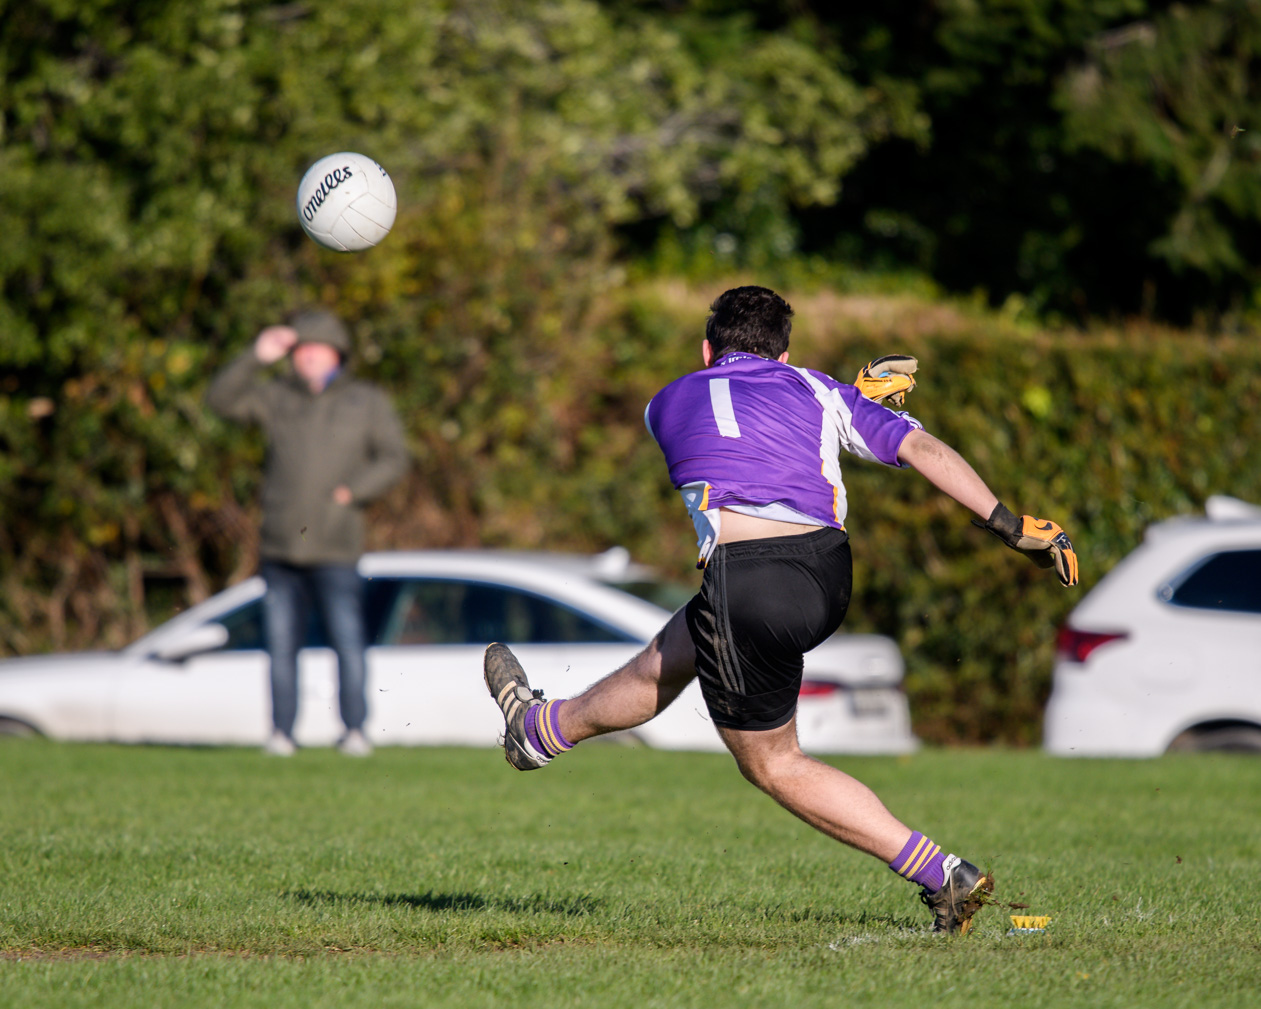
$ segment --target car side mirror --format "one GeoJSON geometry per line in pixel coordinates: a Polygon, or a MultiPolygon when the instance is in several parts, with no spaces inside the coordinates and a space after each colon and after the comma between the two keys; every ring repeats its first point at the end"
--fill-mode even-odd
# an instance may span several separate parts
{"type": "Polygon", "coordinates": [[[174,639],[160,645],[152,654],[154,658],[169,662],[182,662],[195,655],[216,650],[227,644],[230,636],[226,627],[219,623],[211,622],[196,627],[174,639]]]}

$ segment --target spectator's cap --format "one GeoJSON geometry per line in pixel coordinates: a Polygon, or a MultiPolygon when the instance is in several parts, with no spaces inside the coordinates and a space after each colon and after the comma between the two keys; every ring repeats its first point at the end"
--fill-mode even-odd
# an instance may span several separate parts
{"type": "Polygon", "coordinates": [[[327,345],[337,350],[343,358],[349,356],[351,349],[351,337],[348,329],[341,319],[331,312],[321,309],[301,311],[292,317],[290,324],[297,333],[297,345],[315,343],[327,345]]]}

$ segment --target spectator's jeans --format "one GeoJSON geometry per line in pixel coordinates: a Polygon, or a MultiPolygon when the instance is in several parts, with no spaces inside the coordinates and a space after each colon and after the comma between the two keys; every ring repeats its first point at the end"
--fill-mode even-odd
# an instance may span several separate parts
{"type": "Polygon", "coordinates": [[[325,633],[338,659],[340,713],[347,730],[362,729],[367,713],[365,690],[366,669],[362,579],[353,565],[297,566],[264,559],[260,569],[267,586],[264,601],[264,622],[270,657],[273,723],[275,728],[292,737],[298,704],[298,653],[305,640],[308,619],[313,605],[317,608],[325,633]]]}

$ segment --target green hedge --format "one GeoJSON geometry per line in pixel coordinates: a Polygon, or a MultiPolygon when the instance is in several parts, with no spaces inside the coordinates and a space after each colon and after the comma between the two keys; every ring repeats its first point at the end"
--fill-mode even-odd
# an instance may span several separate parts
{"type": "MultiPolygon", "coordinates": [[[[912,473],[844,460],[857,579],[848,629],[890,634],[902,647],[916,732],[931,742],[1037,743],[1058,625],[1096,581],[1138,543],[1150,522],[1200,510],[1210,493],[1261,501],[1261,345],[1156,329],[1048,332],[978,308],[912,295],[787,291],[798,312],[792,360],[847,379],[866,359],[893,351],[914,353],[922,366],[908,406],[927,428],[960,450],[1011,508],[1055,519],[1067,529],[1080,555],[1083,584],[1071,591],[969,523],[969,514],[912,473]]],[[[432,339],[406,313],[384,314],[356,326],[361,345],[375,352],[360,364],[391,390],[405,420],[417,464],[408,482],[374,510],[370,545],[380,549],[469,545],[596,550],[620,543],[679,583],[695,584],[693,531],[641,419],[645,403],[664,383],[697,366],[708,300],[738,278],[701,288],[660,281],[618,286],[577,313],[556,306],[554,279],[540,272],[534,309],[508,309],[527,325],[477,346],[432,339]],[[534,317],[552,308],[569,320],[559,336],[534,317]]],[[[80,535],[49,498],[26,520],[32,533],[5,572],[0,600],[0,637],[8,654],[119,643],[203,594],[251,572],[256,557],[258,437],[213,420],[200,405],[200,388],[236,344],[204,348],[192,382],[172,400],[140,401],[135,418],[146,426],[188,424],[199,435],[198,468],[152,453],[132,460],[137,477],[118,482],[133,502],[134,541],[171,544],[165,551],[139,552],[91,525],[80,535]],[[184,481],[214,459],[205,479],[184,481]]],[[[100,429],[121,452],[138,441],[117,424],[100,429]]],[[[32,403],[0,394],[12,420],[32,403]]],[[[16,487],[35,488],[14,454],[16,487]]]]}
{"type": "MultiPolygon", "coordinates": [[[[1079,554],[1083,582],[1071,590],[970,523],[970,514],[911,472],[843,460],[856,567],[856,588],[848,629],[889,634],[902,646],[916,731],[929,742],[1038,742],[1059,623],[1100,577],[1140,542],[1148,523],[1197,510],[1215,492],[1261,502],[1261,346],[1244,339],[1215,339],[1157,328],[1051,332],[1033,328],[1013,316],[916,296],[841,296],[827,290],[787,294],[798,311],[792,360],[848,380],[872,356],[895,351],[914,353],[921,362],[919,384],[908,405],[927,428],[961,451],[1012,509],[1055,519],[1067,529],[1079,554]]],[[[661,384],[697,366],[708,300],[742,278],[700,289],[666,281],[634,288],[584,339],[572,343],[567,376],[551,376],[548,412],[530,423],[547,425],[546,447],[514,448],[511,466],[485,477],[496,488],[495,514],[484,517],[482,542],[598,549],[618,542],[683,584],[694,583],[694,535],[655,445],[642,427],[642,407],[661,384]]]]}
{"type": "Polygon", "coordinates": [[[895,351],[914,353],[922,362],[919,383],[908,406],[927,428],[961,451],[1011,509],[1051,518],[1065,526],[1080,556],[1082,584],[1071,591],[969,523],[969,514],[912,474],[887,473],[859,463],[845,469],[856,563],[856,591],[850,626],[890,634],[899,641],[908,664],[907,686],[917,731],[930,741],[1035,743],[1040,739],[1041,710],[1049,691],[1056,628],[1090,588],[1139,542],[1151,521],[1202,510],[1205,499],[1215,492],[1261,502],[1261,345],[1244,339],[1211,340],[1184,333],[1138,329],[1093,333],[1032,331],[991,317],[937,319],[927,307],[885,327],[832,325],[817,342],[817,365],[846,378],[866,356],[895,351]]]}

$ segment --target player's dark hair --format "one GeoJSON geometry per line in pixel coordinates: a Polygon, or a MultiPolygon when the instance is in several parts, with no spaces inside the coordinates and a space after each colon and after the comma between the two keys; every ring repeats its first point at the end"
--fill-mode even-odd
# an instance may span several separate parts
{"type": "Polygon", "coordinates": [[[706,326],[706,336],[716,357],[731,351],[742,351],[775,360],[788,349],[793,310],[785,300],[767,288],[755,286],[743,286],[726,291],[712,303],[706,326]]]}

